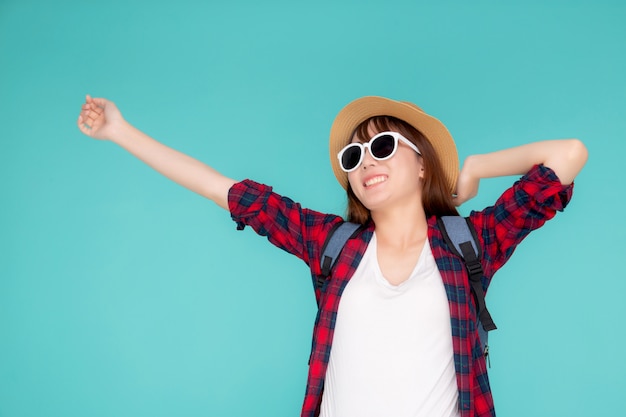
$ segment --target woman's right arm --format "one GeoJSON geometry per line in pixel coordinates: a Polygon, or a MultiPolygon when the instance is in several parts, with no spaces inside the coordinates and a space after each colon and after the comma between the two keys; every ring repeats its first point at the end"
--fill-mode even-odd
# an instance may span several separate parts
{"type": "Polygon", "coordinates": [[[87,95],[77,122],[80,130],[86,135],[95,139],[108,140],[117,144],[160,173],[181,185],[213,201],[221,207],[228,210],[228,191],[236,181],[224,176],[209,166],[191,157],[164,145],[153,139],[126,122],[114,103],[103,98],[93,98],[87,95]]]}

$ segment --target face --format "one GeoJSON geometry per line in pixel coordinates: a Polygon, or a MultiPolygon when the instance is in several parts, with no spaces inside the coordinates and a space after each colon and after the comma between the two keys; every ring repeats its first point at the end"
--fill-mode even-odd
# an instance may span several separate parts
{"type": "MultiPolygon", "coordinates": [[[[381,161],[373,158],[370,153],[369,149],[366,149],[361,165],[356,169],[348,173],[348,179],[353,191],[362,204],[372,212],[394,207],[394,205],[413,204],[421,204],[421,178],[423,178],[423,169],[422,158],[412,149],[399,140],[397,152],[389,159],[381,161]]],[[[369,139],[379,133],[370,126],[368,126],[369,139]]],[[[359,142],[358,138],[354,137],[351,142],[359,142]]]]}

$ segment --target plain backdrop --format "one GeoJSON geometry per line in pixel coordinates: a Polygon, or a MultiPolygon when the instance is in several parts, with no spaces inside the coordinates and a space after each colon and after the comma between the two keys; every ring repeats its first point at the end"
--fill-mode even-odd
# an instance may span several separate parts
{"type": "MultiPolygon", "coordinates": [[[[168,145],[203,160],[234,179],[254,178],[311,208],[343,215],[346,200],[329,167],[328,133],[335,114],[348,102],[363,95],[381,95],[414,102],[446,123],[457,142],[460,158],[542,139],[577,137],[586,143],[591,158],[577,179],[572,204],[520,246],[509,263],[497,274],[486,300],[499,329],[491,335],[491,382],[498,414],[506,417],[619,415],[626,386],[624,345],[626,229],[622,175],[626,165],[626,4],[621,1],[308,1],[36,1],[0,0],[0,417],[298,416],[304,393],[311,333],[316,310],[308,268],[299,260],[275,248],[248,229],[238,233],[227,212],[160,176],[113,144],[82,137],[75,124],[85,93],[113,99],[131,123],[168,145]]],[[[490,205],[516,178],[483,180],[479,195],[461,208],[464,213],[490,205]]]]}

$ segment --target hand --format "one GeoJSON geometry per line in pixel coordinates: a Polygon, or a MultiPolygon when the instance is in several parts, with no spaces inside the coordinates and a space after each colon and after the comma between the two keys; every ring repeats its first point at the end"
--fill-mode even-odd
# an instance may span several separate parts
{"type": "Polygon", "coordinates": [[[471,174],[469,159],[466,160],[460,173],[457,182],[455,196],[452,200],[456,206],[459,206],[477,195],[479,187],[480,178],[471,174]]]}
{"type": "Polygon", "coordinates": [[[87,95],[77,122],[79,130],[86,135],[96,139],[107,140],[111,140],[121,125],[125,122],[120,112],[117,108],[114,103],[103,98],[93,98],[87,95]]]}

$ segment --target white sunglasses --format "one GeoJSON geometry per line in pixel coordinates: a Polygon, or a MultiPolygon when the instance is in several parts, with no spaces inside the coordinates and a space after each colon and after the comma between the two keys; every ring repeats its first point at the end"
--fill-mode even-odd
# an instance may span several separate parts
{"type": "Polygon", "coordinates": [[[342,170],[346,172],[351,172],[357,169],[361,164],[363,160],[365,152],[365,148],[368,148],[372,157],[376,160],[382,161],[391,158],[397,150],[399,140],[411,148],[419,155],[421,154],[418,148],[406,138],[399,133],[387,131],[383,132],[377,134],[365,143],[354,142],[347,145],[337,155],[342,170]]]}

